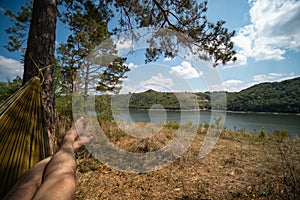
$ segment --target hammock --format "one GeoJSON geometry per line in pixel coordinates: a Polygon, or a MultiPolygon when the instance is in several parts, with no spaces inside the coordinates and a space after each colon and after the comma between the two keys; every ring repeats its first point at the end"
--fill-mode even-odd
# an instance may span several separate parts
{"type": "Polygon", "coordinates": [[[15,183],[19,177],[27,171],[31,167],[41,160],[49,156],[50,152],[49,140],[46,126],[41,94],[41,89],[39,77],[34,77],[4,102],[0,106],[0,199],[4,196],[15,183]]]}

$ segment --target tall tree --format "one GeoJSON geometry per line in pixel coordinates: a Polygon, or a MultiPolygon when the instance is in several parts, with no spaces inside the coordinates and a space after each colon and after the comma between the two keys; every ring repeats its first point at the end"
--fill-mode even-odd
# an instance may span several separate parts
{"type": "MultiPolygon", "coordinates": [[[[67,45],[61,47],[62,55],[70,56],[70,59],[61,62],[63,67],[69,70],[71,88],[74,74],[81,65],[84,57],[89,54],[89,50],[99,44],[100,38],[104,39],[110,35],[106,25],[111,19],[118,20],[118,24],[114,24],[112,31],[114,33],[130,29],[145,27],[161,27],[167,29],[176,31],[191,38],[193,46],[197,47],[195,51],[203,53],[199,56],[203,59],[211,60],[217,65],[221,63],[225,64],[230,61],[235,61],[233,46],[231,39],[235,32],[231,32],[222,26],[226,23],[222,20],[215,23],[209,22],[206,16],[207,8],[207,1],[189,0],[98,0],[58,0],[63,6],[61,10],[65,13],[64,17],[65,22],[69,24],[73,33],[69,38],[67,45]],[[95,21],[100,26],[94,26],[95,21]]],[[[54,140],[54,94],[53,73],[56,19],[57,13],[56,0],[35,0],[33,6],[32,15],[25,59],[24,74],[23,81],[26,82],[33,76],[39,74],[34,62],[40,67],[48,67],[43,70],[43,75],[45,78],[42,89],[47,119],[47,124],[50,136],[54,140]]],[[[8,33],[16,37],[10,37],[10,42],[7,47],[12,50],[17,49],[22,47],[22,40],[24,34],[18,34],[19,30],[26,30],[26,24],[30,18],[27,17],[30,10],[30,6],[25,6],[19,14],[6,13],[15,20],[15,29],[8,29],[8,33]]],[[[114,66],[103,71],[98,89],[110,89],[115,83],[111,75],[124,75],[123,60],[117,59],[114,66]],[[121,69],[121,74],[119,74],[119,69],[121,69]]],[[[155,48],[150,45],[147,49],[147,63],[157,59],[159,55],[170,56],[176,56],[176,46],[170,45],[170,49],[163,49],[155,48]]]]}
{"type": "MultiPolygon", "coordinates": [[[[204,1],[194,0],[132,0],[128,1],[124,0],[106,0],[119,14],[118,20],[119,20],[118,26],[115,27],[114,31],[116,32],[136,28],[153,26],[151,27],[160,27],[175,31],[188,37],[187,39],[192,39],[191,41],[190,50],[195,53],[198,53],[200,58],[206,60],[211,60],[214,62],[215,66],[221,63],[225,64],[230,61],[235,61],[236,59],[231,38],[235,33],[234,31],[230,32],[228,29],[223,27],[225,21],[219,21],[215,23],[209,22],[206,15],[207,9],[207,0],[204,1]]],[[[159,55],[164,53],[164,56],[175,56],[178,49],[178,45],[169,43],[168,48],[163,50],[149,46],[146,53],[147,58],[146,63],[157,59],[159,55]]],[[[161,44],[165,43],[165,37],[160,40],[156,37],[155,40],[161,42],[161,44]]],[[[183,43],[188,42],[185,39],[183,43]]]]}
{"type": "Polygon", "coordinates": [[[102,2],[98,4],[90,0],[84,1],[63,1],[59,3],[68,8],[63,12],[61,12],[61,18],[64,23],[68,25],[71,32],[66,43],[61,43],[59,49],[58,47],[59,58],[63,71],[63,76],[68,79],[63,80],[70,93],[75,89],[73,83],[77,76],[81,76],[77,79],[77,83],[81,84],[80,88],[85,97],[87,96],[91,86],[98,85],[97,89],[103,91],[115,91],[121,79],[129,69],[126,65],[122,63],[126,60],[121,58],[109,59],[104,58],[105,56],[109,57],[109,52],[115,52],[113,42],[109,38],[111,34],[108,29],[108,22],[112,16],[112,14],[106,3],[102,2]],[[100,61],[95,59],[101,49],[101,56],[100,61]],[[101,44],[102,48],[95,51],[93,50],[101,44]],[[107,60],[107,63],[102,61],[107,60]],[[78,72],[82,72],[79,75],[78,72]]]}
{"type": "Polygon", "coordinates": [[[45,110],[47,127],[51,145],[52,152],[54,152],[56,138],[55,137],[55,130],[54,123],[55,119],[54,106],[54,84],[53,80],[54,58],[56,31],[57,9],[56,0],[34,0],[30,28],[27,42],[27,46],[25,55],[24,66],[23,83],[25,83],[33,77],[41,74],[42,88],[42,96],[45,110]],[[43,68],[47,67],[41,71],[37,70],[43,68]]]}

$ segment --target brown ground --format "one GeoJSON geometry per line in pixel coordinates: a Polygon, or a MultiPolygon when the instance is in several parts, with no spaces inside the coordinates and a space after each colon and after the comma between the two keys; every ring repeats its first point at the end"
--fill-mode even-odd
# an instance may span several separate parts
{"type": "MultiPolygon", "coordinates": [[[[88,153],[78,152],[77,183],[76,199],[300,199],[300,138],[288,138],[282,139],[274,136],[268,135],[260,139],[258,134],[249,134],[242,131],[230,132],[224,130],[217,144],[211,152],[203,159],[199,159],[198,155],[199,149],[205,135],[204,133],[198,133],[193,143],[187,153],[182,157],[170,165],[159,170],[148,173],[132,173],[119,171],[102,164],[92,157],[83,158],[88,153]]],[[[134,152],[133,143],[127,136],[119,135],[117,139],[112,139],[116,144],[125,149],[130,149],[134,152]],[[122,140],[128,143],[120,144],[122,140]]],[[[149,149],[151,150],[151,144],[149,143],[149,149]]]]}

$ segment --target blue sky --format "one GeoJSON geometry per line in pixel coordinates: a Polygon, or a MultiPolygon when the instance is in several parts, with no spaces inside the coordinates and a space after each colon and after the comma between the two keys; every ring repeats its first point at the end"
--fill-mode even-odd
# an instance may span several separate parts
{"type": "MultiPolygon", "coordinates": [[[[211,69],[211,63],[204,61],[200,67],[195,67],[192,60],[185,60],[181,58],[176,58],[172,60],[164,59],[159,60],[156,66],[147,67],[141,62],[142,60],[138,51],[132,57],[127,59],[127,64],[131,66],[133,71],[129,75],[129,81],[135,79],[134,85],[145,85],[140,90],[150,88],[160,90],[172,90],[172,86],[179,85],[187,85],[183,90],[197,91],[214,90],[219,90],[221,81],[223,83],[222,87],[228,91],[238,91],[258,83],[269,81],[279,81],[300,76],[300,1],[290,0],[208,0],[208,17],[209,21],[226,20],[225,26],[230,30],[235,30],[237,33],[233,39],[237,53],[238,62],[222,66],[218,66],[217,69],[211,69]],[[212,79],[218,80],[215,83],[212,79]],[[178,84],[183,82],[188,84],[178,84]]],[[[18,75],[22,75],[22,67],[21,58],[19,53],[10,53],[3,47],[8,41],[5,29],[10,26],[10,22],[1,12],[0,17],[1,22],[0,27],[0,80],[3,81],[8,77],[12,78],[18,75]]],[[[9,8],[16,11],[24,1],[18,0],[14,1],[0,0],[0,4],[1,10],[9,8]]],[[[58,24],[57,37],[57,42],[62,42],[66,40],[67,36],[60,24],[58,24]]],[[[124,89],[137,91],[137,87],[132,89],[128,81],[124,81],[124,89]]]]}

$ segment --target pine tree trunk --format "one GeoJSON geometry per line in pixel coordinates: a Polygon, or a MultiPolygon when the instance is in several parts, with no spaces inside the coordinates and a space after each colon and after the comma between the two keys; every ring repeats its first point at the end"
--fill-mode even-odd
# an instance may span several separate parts
{"type": "Polygon", "coordinates": [[[53,77],[54,63],[55,39],[56,35],[56,27],[57,11],[56,0],[35,0],[33,4],[32,20],[30,27],[27,45],[27,49],[25,55],[24,67],[23,84],[25,83],[33,77],[38,75],[41,79],[43,81],[38,69],[43,67],[50,66],[42,71],[44,77],[44,81],[42,85],[42,96],[44,105],[46,120],[47,127],[50,140],[50,145],[52,154],[55,150],[56,144],[55,130],[54,93],[54,81],[53,77]]]}

